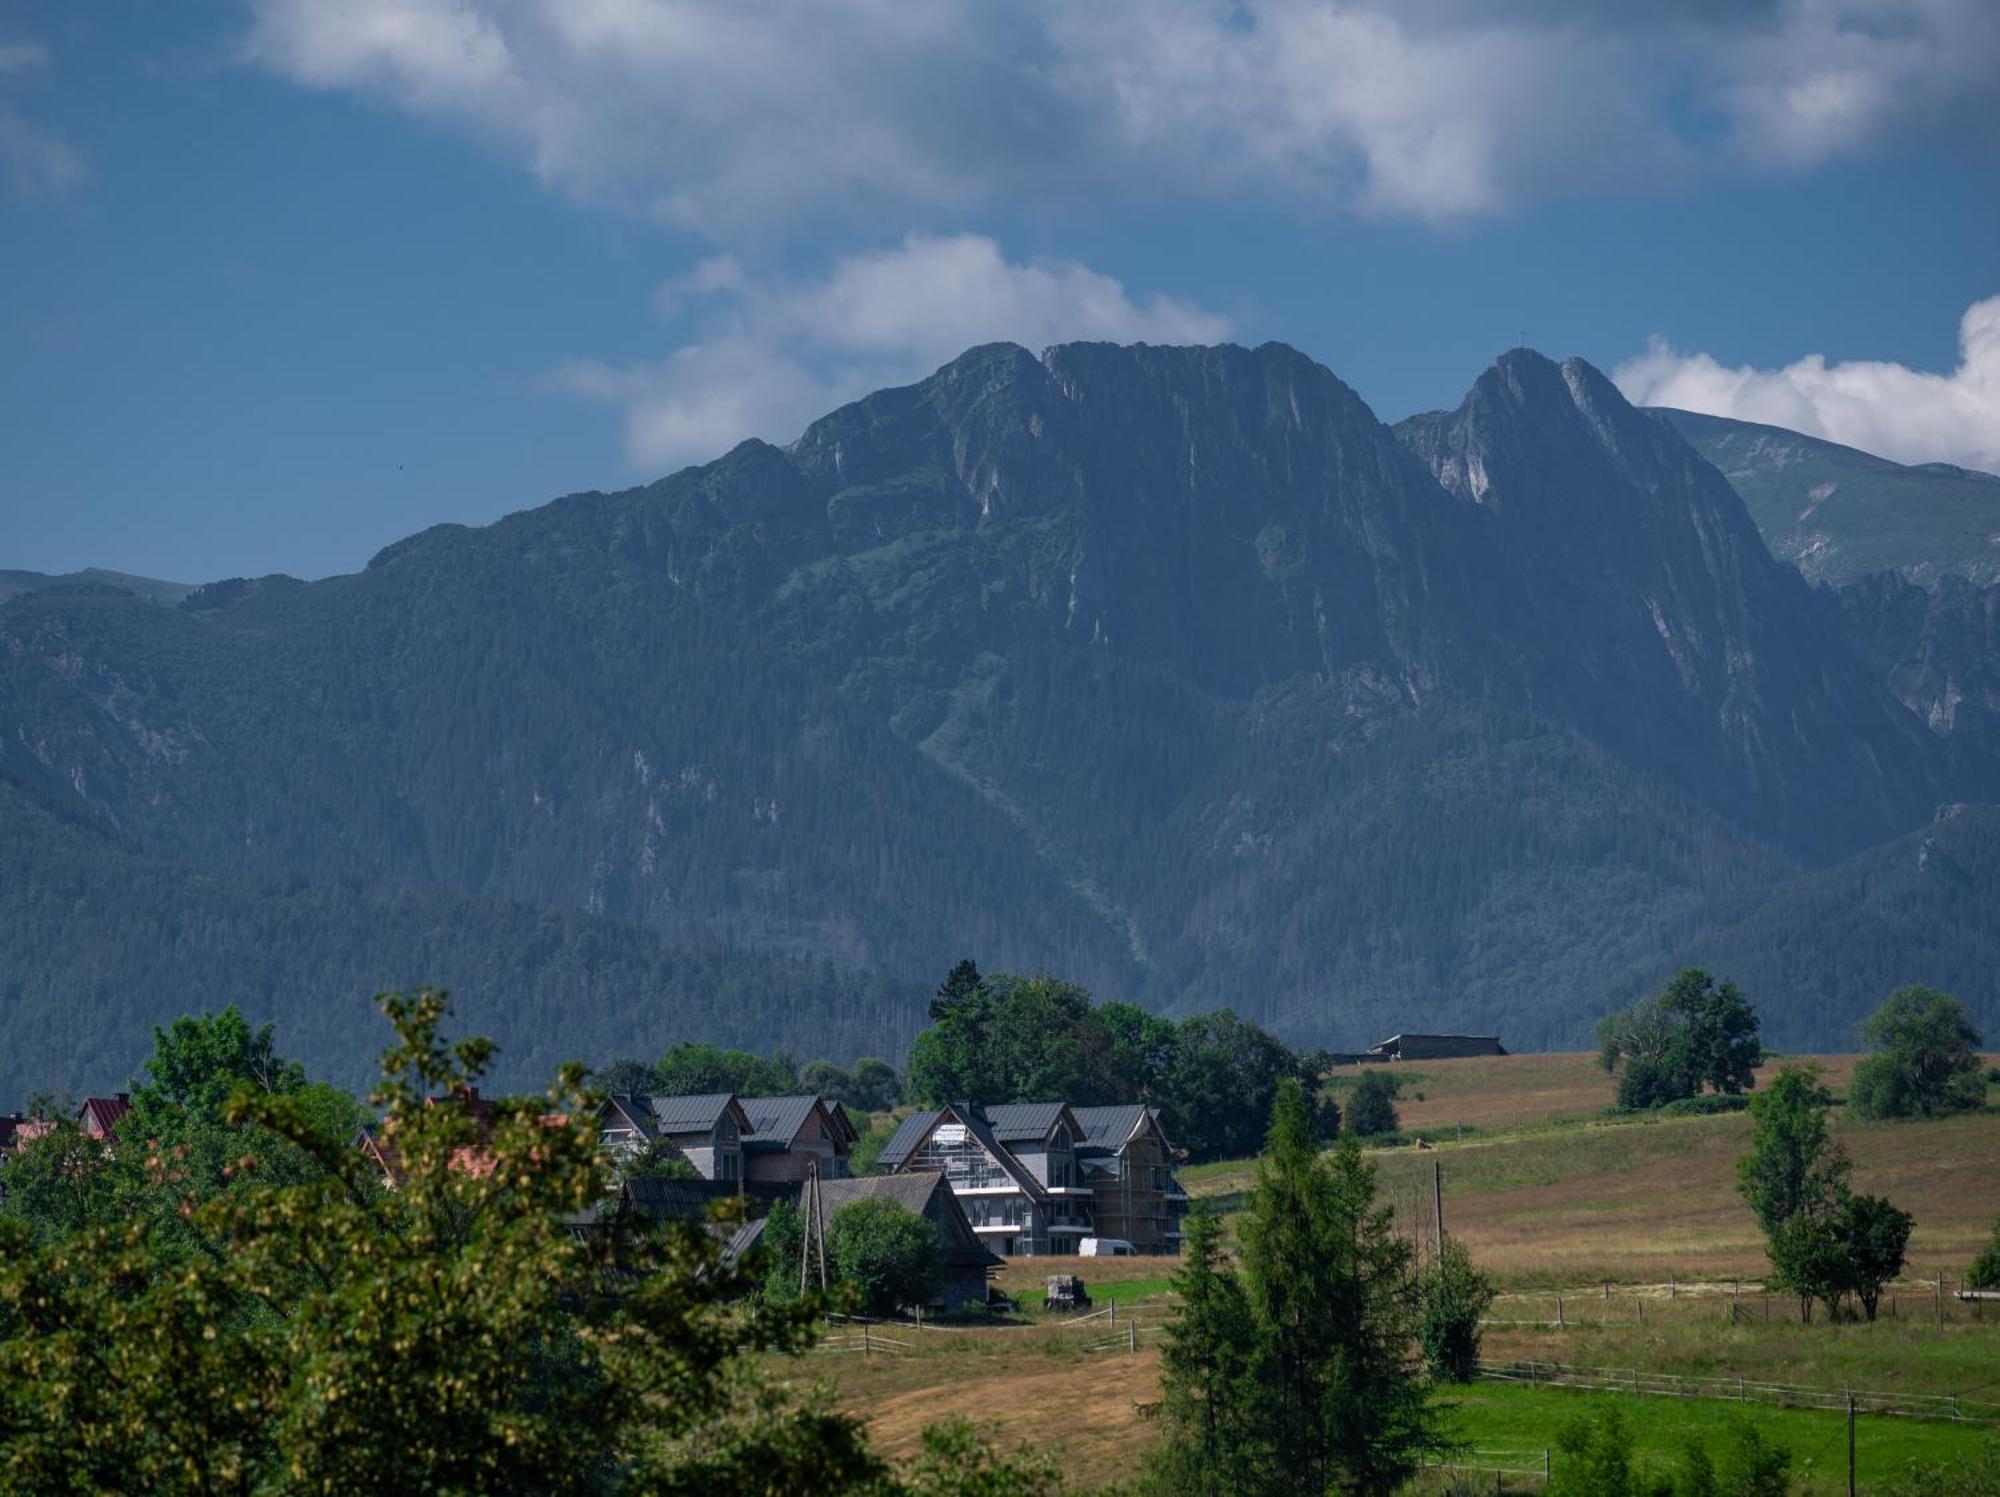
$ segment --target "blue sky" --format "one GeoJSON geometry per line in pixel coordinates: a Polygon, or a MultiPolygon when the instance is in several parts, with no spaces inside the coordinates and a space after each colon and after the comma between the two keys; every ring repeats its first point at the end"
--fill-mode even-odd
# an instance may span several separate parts
{"type": "Polygon", "coordinates": [[[664,0],[12,0],[0,10],[0,567],[108,567],[179,579],[352,570],[388,541],[437,521],[480,522],[569,491],[644,481],[754,434],[782,442],[841,398],[920,375],[971,341],[1282,339],[1326,362],[1388,419],[1454,401],[1496,352],[1522,341],[1615,370],[1630,394],[1811,429],[1901,458],[2000,467],[2000,11],[1985,0],[1627,5],[1548,0],[994,5],[664,0]]]}

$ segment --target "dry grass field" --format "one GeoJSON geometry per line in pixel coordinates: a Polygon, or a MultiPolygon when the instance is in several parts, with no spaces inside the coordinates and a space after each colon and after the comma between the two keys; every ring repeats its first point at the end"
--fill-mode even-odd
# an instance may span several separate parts
{"type": "MultiPolygon", "coordinates": [[[[1505,1288],[1486,1341],[1489,1360],[1534,1359],[1824,1387],[1946,1394],[1981,1388],[2000,1398],[2000,1304],[1979,1312],[1948,1300],[1943,1328],[1925,1276],[1961,1274],[2000,1216],[2000,1107],[1938,1123],[1868,1124],[1838,1111],[1835,1128],[1854,1158],[1857,1186],[1886,1194],[1917,1216],[1908,1281],[1876,1325],[1802,1326],[1757,1287],[1765,1265],[1756,1225],[1734,1191],[1734,1168],[1751,1126],[1744,1114],[1662,1119],[1608,1117],[1611,1084],[1591,1055],[1537,1055],[1410,1064],[1399,1108],[1408,1144],[1374,1150],[1383,1192],[1403,1222],[1429,1235],[1432,1169],[1442,1169],[1447,1226],[1505,1288]]],[[[882,1447],[900,1455],[914,1450],[924,1425],[958,1413],[989,1423],[1001,1441],[1054,1449],[1077,1482],[1107,1484],[1132,1477],[1149,1435],[1139,1409],[1157,1397],[1157,1332],[1142,1336],[1137,1354],[1103,1348],[1107,1326],[1049,1330],[1031,1310],[1032,1329],[899,1332],[907,1347],[820,1357],[843,1405],[866,1414],[882,1447]]],[[[1025,1303],[1050,1272],[1081,1273],[1101,1304],[1116,1299],[1120,1325],[1158,1326],[1171,1311],[1163,1284],[1171,1259],[1014,1259],[997,1279],[1025,1303]]],[[[1472,1443],[1504,1443],[1531,1426],[1539,1446],[1567,1412],[1613,1395],[1479,1386],[1461,1400],[1472,1443]]],[[[1877,1471],[1915,1451],[1966,1451],[1989,1433],[1973,1426],[1899,1419],[1880,1426],[1877,1471]]],[[[1705,1400],[1647,1400],[1641,1427],[1664,1458],[1686,1421],[1713,1423],[1726,1414],[1705,1400]]],[[[1773,1409],[1755,1416],[1794,1446],[1837,1444],[1837,1415],[1773,1409]]],[[[1233,1209],[1255,1171],[1245,1160],[1184,1171],[1189,1190],[1233,1209]]],[[[1837,1095],[1844,1089],[1854,1057],[1817,1057],[1837,1095]]],[[[1808,1490],[1845,1490],[1828,1464],[1816,1462],[1808,1490]]]]}
{"type": "MultiPolygon", "coordinates": [[[[1765,1267],[1761,1237],[1735,1190],[1735,1161],[1746,1149],[1751,1124],[1746,1114],[1654,1119],[1608,1117],[1612,1085],[1591,1054],[1560,1054],[1413,1063],[1406,1068],[1399,1109],[1405,1136],[1427,1144],[1375,1150],[1383,1191],[1404,1220],[1428,1232],[1433,1169],[1443,1170],[1446,1223],[1487,1270],[1509,1286],[1656,1283],[1679,1279],[1755,1279],[1765,1267]]],[[[1992,1108],[1944,1122],[1865,1123],[1837,1111],[1835,1130],[1854,1158],[1856,1187],[1888,1195],[1918,1218],[1910,1254],[1911,1274],[1956,1273],[1972,1258],[2000,1215],[2000,1110],[1992,1108]]],[[[1190,1191],[1231,1198],[1248,1184],[1254,1166],[1246,1162],[1188,1171],[1190,1191]]],[[[1853,1056],[1812,1056],[1838,1097],[1853,1069],[1853,1056]]]]}

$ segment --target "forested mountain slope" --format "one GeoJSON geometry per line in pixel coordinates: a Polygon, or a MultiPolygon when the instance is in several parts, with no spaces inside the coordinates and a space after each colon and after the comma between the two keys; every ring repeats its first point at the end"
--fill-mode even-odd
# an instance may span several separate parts
{"type": "MultiPolygon", "coordinates": [[[[648,941],[807,956],[921,985],[968,952],[989,966],[1049,969],[1178,1012],[1229,1004],[1303,1042],[1358,1045],[1391,1028],[1499,1027],[1520,1043],[1569,1043],[1705,932],[1734,920],[1796,874],[1923,825],[1941,801],[1991,799],[1993,755],[1907,706],[1834,597],[1770,557],[1735,492],[1667,423],[1632,409],[1594,369],[1517,350],[1483,376],[1460,409],[1387,428],[1332,374],[1288,348],[975,348],[925,381],[833,412],[785,450],[758,442],[639,490],[574,496],[481,529],[437,527],[388,548],[356,576],[211,584],[169,611],[107,587],[47,587],[0,605],[0,763],[33,801],[113,830],[136,857],[376,902],[431,895],[594,916],[648,941]]],[[[554,1013],[581,1034],[607,1004],[606,989],[553,972],[509,986],[489,1028],[539,1047],[554,1013]]],[[[1760,993],[1784,1043],[1818,1043],[1880,997],[1858,988],[1826,1003],[1760,993]]],[[[875,1044],[872,1017],[831,1038],[777,991],[760,1008],[766,1040],[816,1051],[875,1044]]],[[[467,988],[453,953],[385,945],[380,983],[425,977],[467,988]]],[[[646,1004],[657,1034],[711,1023],[699,1001],[670,983],[646,1004]]],[[[199,1000],[180,975],[138,984],[165,1014],[199,1000]]],[[[45,914],[10,914],[0,937],[50,951],[45,914]]],[[[334,1001],[333,983],[272,997],[290,1013],[334,1001]]]]}
{"type": "Polygon", "coordinates": [[[650,931],[573,911],[551,911],[436,892],[372,897],[347,880],[323,883],[202,870],[137,850],[114,834],[34,803],[0,777],[0,845],[6,849],[6,874],[0,881],[0,1094],[12,1107],[38,1092],[102,1091],[123,1085],[151,1049],[151,1027],[185,1011],[236,1003],[248,1013],[280,1019],[290,1051],[311,1058],[315,1075],[363,1090],[374,1077],[388,1033],[369,1002],[379,989],[450,976],[461,1032],[496,1033],[505,1041],[494,1071],[500,1084],[540,1088],[562,1060],[653,1052],[692,1036],[767,1049],[774,1030],[837,1053],[892,1052],[921,1020],[927,995],[918,988],[830,960],[750,952],[717,944],[676,946],[650,931]]]}

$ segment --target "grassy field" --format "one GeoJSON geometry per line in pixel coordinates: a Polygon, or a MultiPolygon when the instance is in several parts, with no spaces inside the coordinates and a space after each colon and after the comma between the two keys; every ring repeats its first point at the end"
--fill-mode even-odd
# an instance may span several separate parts
{"type": "MultiPolygon", "coordinates": [[[[1617,1409],[1633,1434],[1637,1461],[1664,1469],[1675,1465],[1691,1437],[1717,1449],[1733,1421],[1744,1420],[1792,1452],[1802,1491],[1812,1494],[1846,1493],[1846,1421],[1843,1412],[1732,1404],[1722,1400],[1653,1398],[1558,1388],[1540,1389],[1488,1382],[1452,1393],[1451,1424],[1466,1449],[1454,1460],[1470,1467],[1538,1468],[1544,1450],[1560,1463],[1557,1441],[1562,1424],[1586,1411],[1617,1409]]],[[[1862,1416],[1856,1426],[1857,1487],[1862,1493],[1878,1490],[1917,1460],[1961,1459],[1976,1453],[1993,1434],[1971,1425],[1883,1416],[1862,1416]]],[[[1537,1483],[1515,1480],[1511,1489],[1532,1490],[1537,1483]]]]}
{"type": "MultiPolygon", "coordinates": [[[[1433,1169],[1443,1169],[1447,1229],[1464,1240],[1479,1263],[1507,1285],[1579,1285],[1602,1281],[1664,1285],[1670,1275],[1685,1279],[1756,1278],[1765,1267],[1761,1237],[1735,1190],[1734,1163],[1747,1146],[1751,1120],[1743,1114],[1657,1119],[1610,1118],[1611,1082],[1591,1055],[1565,1054],[1415,1063],[1402,1073],[1405,1094],[1398,1104],[1406,1135],[1429,1145],[1376,1150],[1383,1191],[1406,1223],[1428,1233],[1433,1169]]],[[[1856,1188],[1887,1194],[1918,1218],[1909,1253],[1912,1275],[1958,1272],[1974,1256],[2000,1214],[2000,1107],[1936,1123],[1864,1123],[1839,1111],[1834,1129],[1854,1158],[1856,1188]]],[[[1217,1195],[1230,1205],[1252,1177],[1250,1162],[1192,1168],[1183,1175],[1191,1193],[1217,1195]]],[[[1852,1071],[1853,1056],[1814,1056],[1838,1096],[1852,1071]]]]}
{"type": "MultiPolygon", "coordinates": [[[[1384,1195],[1421,1240],[1430,1236],[1432,1171],[1442,1170],[1447,1227],[1504,1287],[1485,1344],[1489,1363],[1526,1360],[1915,1396],[1961,1394],[2000,1402],[2000,1304],[1979,1310],[1947,1299],[1942,1327],[1931,1277],[1961,1274],[2000,1216],[2000,1107],[1939,1123],[1869,1124],[1837,1112],[1835,1130],[1853,1156],[1858,1187],[1887,1194],[1917,1217],[1909,1273],[1875,1325],[1799,1325],[1790,1302],[1762,1294],[1763,1243],[1733,1184],[1751,1125],[1743,1114],[1655,1120],[1607,1117],[1612,1085],[1590,1055],[1547,1055],[1417,1063],[1399,1070],[1404,1138],[1427,1143],[1374,1150],[1384,1195]]],[[[886,1450],[911,1451],[924,1424],[958,1413],[993,1422],[1002,1441],[1055,1447],[1078,1482],[1110,1483],[1132,1476],[1150,1433],[1139,1411],[1158,1396],[1157,1330],[1170,1313],[1162,1259],[1014,1259],[997,1279],[1027,1310],[1028,1327],[894,1333],[905,1345],[819,1355],[843,1405],[865,1414],[886,1450]],[[1105,1320],[1052,1329],[1033,1307],[1049,1272],[1080,1273],[1100,1307],[1116,1302],[1120,1331],[1139,1326],[1138,1352],[1113,1348],[1105,1320]]],[[[1689,1431],[1711,1432],[1732,1417],[1749,1417],[1795,1452],[1812,1493],[1845,1491],[1845,1418],[1827,1411],[1484,1383],[1453,1396],[1459,1438],[1494,1464],[1537,1466],[1563,1418],[1607,1402],[1627,1409],[1642,1453],[1663,1461],[1676,1456],[1689,1431]]],[[[1917,1456],[1957,1456],[2000,1434],[1970,1423],[1865,1415],[1859,1428],[1860,1491],[1876,1490],[1917,1456]]],[[[1233,1209],[1255,1173],[1252,1161],[1183,1170],[1188,1189],[1233,1209]]],[[[1845,1087],[1853,1057],[1818,1057],[1836,1094],[1845,1087]]]]}

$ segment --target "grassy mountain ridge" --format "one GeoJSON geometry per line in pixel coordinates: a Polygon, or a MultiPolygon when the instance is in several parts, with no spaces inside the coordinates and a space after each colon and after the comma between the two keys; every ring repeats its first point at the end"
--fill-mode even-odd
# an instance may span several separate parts
{"type": "Polygon", "coordinates": [[[1925,582],[1958,575],[1978,585],[2000,581],[2000,477],[1944,464],[1903,465],[1851,448],[1779,428],[1680,410],[1664,409],[1657,412],[1723,473],[1744,500],[1774,554],[1795,564],[1811,580],[1842,582],[1876,572],[1895,571],[1925,582]]]}

